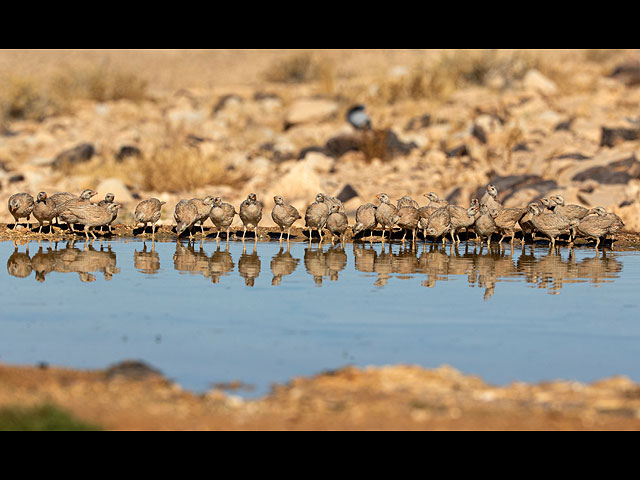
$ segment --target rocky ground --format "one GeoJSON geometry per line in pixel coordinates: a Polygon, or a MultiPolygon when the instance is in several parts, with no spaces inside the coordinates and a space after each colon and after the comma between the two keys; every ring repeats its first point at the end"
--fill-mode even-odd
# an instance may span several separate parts
{"type": "Polygon", "coordinates": [[[0,407],[19,405],[25,407],[52,403],[68,411],[81,420],[112,430],[392,430],[456,430],[534,429],[557,430],[636,430],[640,428],[640,386],[624,377],[613,377],[588,384],[566,381],[545,382],[537,385],[514,383],[504,387],[490,386],[477,377],[467,376],[448,366],[431,370],[409,365],[363,368],[348,367],[309,378],[295,378],[288,385],[275,385],[270,394],[257,400],[245,400],[234,394],[215,389],[201,395],[191,393],[170,382],[149,366],[135,362],[124,362],[99,371],[79,371],[46,366],[32,367],[0,366],[0,407]]]}
{"type": "MultiPolygon", "coordinates": [[[[116,235],[133,235],[132,214],[138,201],[152,196],[165,201],[159,236],[170,240],[174,206],[180,199],[216,195],[237,206],[253,191],[266,205],[261,234],[273,238],[272,197],[278,193],[302,212],[319,191],[341,198],[353,225],[356,208],[384,191],[394,200],[407,193],[425,205],[424,194],[432,191],[451,202],[465,205],[489,183],[496,184],[504,206],[523,206],[542,197],[560,193],[568,203],[602,207],[621,216],[627,226],[615,248],[637,248],[640,226],[640,59],[637,50],[479,51],[140,51],[0,51],[0,203],[6,205],[11,193],[98,190],[99,198],[111,191],[124,206],[117,220],[116,235]],[[345,112],[354,104],[365,104],[374,129],[358,132],[345,121],[345,112]]],[[[445,367],[433,371],[404,366],[360,370],[349,368],[308,379],[296,379],[261,400],[247,401],[216,391],[198,397],[155,375],[137,379],[140,367],[91,372],[0,366],[0,405],[54,402],[86,419],[114,429],[268,429],[461,428],[638,429],[640,387],[621,377],[586,385],[572,382],[494,387],[445,367]]],[[[48,237],[5,227],[14,221],[6,208],[0,211],[0,238],[21,241],[48,237]]]]}

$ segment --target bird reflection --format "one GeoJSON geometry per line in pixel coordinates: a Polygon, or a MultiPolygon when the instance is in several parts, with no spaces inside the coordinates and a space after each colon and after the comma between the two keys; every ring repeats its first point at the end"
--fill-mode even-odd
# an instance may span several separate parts
{"type": "Polygon", "coordinates": [[[109,245],[105,251],[103,244],[97,251],[92,243],[86,244],[82,249],[76,248],[74,242],[66,243],[65,248],[59,249],[57,242],[54,248],[50,244],[46,249],[40,244],[37,252],[30,258],[29,253],[29,247],[28,243],[24,253],[19,252],[18,246],[15,244],[15,250],[9,258],[7,264],[7,270],[10,275],[21,278],[29,277],[31,273],[35,272],[36,281],[43,282],[51,272],[66,273],[77,273],[81,282],[92,282],[96,280],[94,273],[103,273],[105,280],[111,280],[114,275],[120,273],[120,269],[116,265],[116,255],[109,245]]]}
{"type": "MultiPolygon", "coordinates": [[[[623,266],[614,252],[596,251],[595,255],[576,259],[579,250],[537,249],[532,245],[524,245],[520,248],[496,248],[488,249],[468,243],[458,245],[424,244],[416,250],[412,243],[376,245],[357,241],[349,250],[353,257],[355,270],[374,277],[374,286],[384,287],[390,282],[399,280],[408,281],[415,279],[422,287],[435,288],[438,283],[459,277],[466,278],[468,285],[484,289],[484,298],[488,300],[495,294],[499,282],[518,277],[534,288],[544,289],[550,294],[559,294],[566,284],[584,282],[598,285],[618,278],[623,266]]],[[[35,254],[27,241],[21,244],[14,243],[14,248],[7,261],[7,272],[15,278],[29,278],[34,272],[36,281],[43,282],[53,273],[76,273],[82,282],[94,282],[97,274],[102,273],[107,281],[121,271],[116,265],[116,254],[110,245],[95,248],[91,242],[77,247],[74,242],[44,246],[40,243],[35,254]]],[[[176,242],[173,257],[174,268],[179,272],[201,275],[217,285],[223,276],[231,275],[235,267],[228,241],[224,247],[218,240],[216,249],[209,255],[204,251],[204,238],[199,244],[176,242]]],[[[348,256],[341,244],[333,246],[304,243],[304,267],[316,285],[321,286],[324,280],[339,281],[340,273],[348,267],[348,256]]],[[[293,256],[291,244],[280,243],[280,249],[271,258],[272,286],[280,285],[285,277],[294,273],[301,259],[293,256]]],[[[247,286],[254,286],[261,269],[261,259],[257,248],[258,241],[248,246],[244,244],[237,262],[238,272],[247,286]]],[[[143,274],[157,274],[160,270],[160,255],[153,240],[149,246],[146,241],[134,251],[134,269],[143,274]]],[[[299,249],[303,244],[293,244],[299,249]]]]}
{"type": "Polygon", "coordinates": [[[139,272],[147,274],[155,274],[160,268],[160,260],[158,252],[155,251],[155,241],[152,239],[151,250],[147,252],[147,245],[146,240],[143,243],[143,247],[142,251],[134,250],[134,266],[139,272]]]}
{"type": "Polygon", "coordinates": [[[285,251],[282,243],[281,242],[279,252],[272,257],[270,266],[273,276],[272,281],[272,285],[280,285],[283,277],[292,274],[296,269],[300,259],[295,258],[291,255],[289,242],[285,251]]]}
{"type": "Polygon", "coordinates": [[[345,251],[341,244],[333,246],[324,251],[324,245],[318,243],[315,249],[311,246],[305,248],[304,261],[305,267],[308,273],[313,276],[314,281],[316,285],[321,286],[324,278],[327,277],[332,281],[337,281],[339,272],[345,268],[347,263],[347,256],[345,251]]]}
{"type": "Polygon", "coordinates": [[[257,242],[254,242],[252,254],[247,254],[246,250],[246,246],[243,242],[243,252],[238,262],[238,269],[239,273],[245,280],[245,285],[253,287],[256,279],[259,275],[261,267],[261,263],[260,258],[257,252],[257,242]]]}

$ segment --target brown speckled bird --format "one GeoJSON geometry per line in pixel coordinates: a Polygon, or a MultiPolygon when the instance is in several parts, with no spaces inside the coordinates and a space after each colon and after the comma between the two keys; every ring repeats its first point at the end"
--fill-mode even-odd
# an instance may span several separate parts
{"type": "Polygon", "coordinates": [[[152,235],[155,235],[156,224],[159,220],[161,216],[162,205],[167,203],[154,198],[150,198],[139,203],[136,207],[134,217],[136,224],[143,223],[143,230],[146,229],[147,224],[151,222],[152,228],[152,235]]]}
{"type": "Polygon", "coordinates": [[[576,228],[577,233],[583,236],[596,239],[596,250],[600,242],[600,238],[608,235],[612,235],[612,248],[615,238],[615,234],[625,225],[619,217],[612,213],[607,213],[603,207],[596,207],[588,211],[589,215],[582,218],[579,222],[576,228]]]}
{"type": "Polygon", "coordinates": [[[204,237],[204,230],[203,225],[209,217],[210,212],[214,201],[214,197],[209,195],[202,199],[196,198],[192,198],[190,201],[196,206],[197,210],[197,216],[195,224],[199,224],[201,229],[201,233],[204,237]]]}
{"type": "Polygon", "coordinates": [[[188,200],[182,199],[177,204],[174,211],[174,218],[176,222],[176,230],[178,237],[186,230],[189,229],[189,238],[192,239],[192,228],[197,220],[198,214],[197,208],[193,203],[188,200]]]}
{"type": "Polygon", "coordinates": [[[528,205],[528,210],[532,215],[531,221],[536,230],[550,238],[551,247],[555,247],[556,239],[560,234],[569,233],[572,228],[577,226],[579,221],[575,219],[569,219],[559,214],[548,212],[550,213],[543,213],[541,208],[537,204],[533,203],[528,205]]]}
{"type": "MultiPolygon", "coordinates": [[[[60,205],[56,205],[57,217],[69,224],[71,231],[75,231],[74,226],[77,223],[81,223],[76,216],[74,216],[69,209],[69,207],[73,207],[90,204],[91,198],[99,193],[89,189],[85,189],[79,197],[71,198],[60,205]]],[[[63,195],[56,198],[62,199],[66,198],[66,191],[63,195]]],[[[56,197],[56,193],[52,198],[56,197]]]]}
{"type": "Polygon", "coordinates": [[[311,243],[311,237],[313,229],[316,229],[319,233],[321,241],[323,237],[323,232],[329,213],[329,204],[325,201],[326,197],[322,193],[318,193],[315,198],[315,201],[307,207],[305,214],[305,225],[309,230],[309,240],[311,243]]]}
{"type": "Polygon", "coordinates": [[[410,196],[406,195],[404,195],[404,196],[397,200],[397,208],[398,210],[404,207],[408,207],[409,206],[417,209],[421,208],[417,201],[413,200],[410,196]]]}
{"type": "Polygon", "coordinates": [[[107,225],[111,221],[112,215],[117,214],[117,210],[121,205],[114,203],[109,204],[105,207],[88,203],[81,203],[79,204],[73,204],[64,206],[64,212],[68,212],[69,215],[77,219],[77,223],[80,223],[84,225],[84,230],[87,240],[89,237],[89,231],[93,236],[95,238],[97,238],[94,232],[95,227],[107,225]]]}
{"type": "Polygon", "coordinates": [[[366,203],[366,204],[359,206],[356,212],[356,222],[352,230],[354,236],[360,232],[369,229],[371,233],[370,242],[372,242],[373,236],[373,229],[377,227],[376,212],[377,206],[371,203],[366,203]]]}
{"type": "Polygon", "coordinates": [[[487,185],[485,194],[481,197],[480,202],[480,206],[485,205],[489,208],[489,212],[492,209],[498,209],[498,210],[502,208],[502,204],[497,200],[498,193],[497,188],[492,184],[487,185]]]}
{"type": "Polygon", "coordinates": [[[9,211],[15,220],[14,229],[17,227],[19,218],[26,218],[27,222],[27,228],[30,229],[30,217],[33,211],[35,204],[33,197],[27,193],[16,193],[9,198],[8,205],[9,211]]]}
{"type": "Polygon", "coordinates": [[[439,208],[444,207],[449,205],[449,202],[443,199],[440,199],[436,193],[434,192],[430,192],[424,195],[424,196],[430,200],[430,202],[428,206],[433,207],[439,208]]]}
{"type": "Polygon", "coordinates": [[[418,228],[418,224],[420,220],[420,214],[417,208],[413,206],[405,206],[398,209],[393,219],[393,224],[398,226],[403,229],[404,233],[401,241],[404,242],[406,237],[407,230],[411,230],[412,234],[412,241],[415,242],[416,238],[416,229],[418,228]]]}
{"type": "Polygon", "coordinates": [[[301,216],[296,208],[291,205],[285,204],[283,197],[279,195],[274,196],[274,202],[275,204],[272,210],[272,219],[281,229],[280,242],[282,240],[285,227],[287,230],[287,241],[289,241],[291,227],[295,221],[301,218],[301,216]]]}
{"type": "Polygon", "coordinates": [[[426,234],[432,237],[434,244],[438,237],[442,237],[442,243],[446,243],[446,234],[451,230],[451,217],[448,205],[439,208],[429,217],[428,226],[427,224],[426,234]]]}
{"type": "MultiPolygon", "coordinates": [[[[560,195],[554,195],[549,198],[553,202],[552,209],[555,213],[559,214],[569,219],[575,219],[580,220],[586,216],[589,212],[589,209],[579,205],[571,204],[566,206],[564,198],[560,195]]],[[[571,228],[571,240],[575,239],[575,228],[571,228]]]]}
{"type": "MultiPolygon", "coordinates": [[[[521,244],[524,246],[526,234],[530,234],[534,243],[536,239],[536,230],[531,220],[532,220],[533,215],[527,206],[527,211],[518,222],[522,230],[522,235],[521,244]]],[[[538,205],[534,202],[528,205],[538,205]]]]}
{"type": "Polygon", "coordinates": [[[53,220],[56,216],[56,207],[52,200],[48,198],[46,192],[39,192],[33,209],[33,216],[38,220],[40,225],[38,233],[41,233],[42,228],[45,221],[49,223],[50,232],[53,232],[53,220]]]}
{"type": "Polygon", "coordinates": [[[257,200],[257,197],[255,193],[250,193],[245,201],[243,201],[240,206],[239,214],[244,226],[243,239],[245,238],[246,232],[248,227],[253,227],[256,241],[258,237],[257,228],[259,223],[262,218],[262,213],[263,205],[261,201],[257,200]]]}
{"type": "Polygon", "coordinates": [[[338,211],[343,213],[345,212],[345,208],[344,207],[343,202],[336,197],[325,195],[325,201],[328,205],[329,209],[334,205],[338,206],[338,211]]]}
{"type": "Polygon", "coordinates": [[[332,236],[332,246],[334,242],[334,236],[337,235],[340,239],[343,244],[345,239],[346,233],[348,226],[348,219],[345,213],[341,212],[338,205],[334,204],[330,209],[330,213],[327,219],[326,224],[326,228],[331,232],[332,236]]]}
{"type": "Polygon", "coordinates": [[[488,206],[481,203],[480,210],[480,215],[476,220],[474,224],[474,229],[480,240],[480,245],[482,245],[483,237],[487,237],[487,246],[490,247],[491,236],[498,231],[494,219],[498,215],[498,211],[494,209],[490,210],[488,206]]]}
{"type": "Polygon", "coordinates": [[[521,230],[518,223],[527,212],[527,209],[523,208],[519,208],[504,208],[498,210],[498,214],[495,218],[495,221],[498,231],[502,236],[498,243],[501,244],[502,240],[508,235],[511,239],[511,244],[513,245],[515,234],[516,231],[521,230]]]}
{"type": "Polygon", "coordinates": [[[394,224],[393,220],[397,213],[397,208],[391,203],[387,193],[381,193],[376,196],[380,202],[380,205],[376,208],[375,217],[376,221],[380,224],[383,230],[382,233],[382,239],[384,242],[385,230],[388,226],[389,232],[389,240],[391,240],[391,231],[394,224]]]}
{"type": "Polygon", "coordinates": [[[209,216],[212,222],[216,226],[217,232],[216,239],[218,239],[220,231],[225,230],[227,234],[227,241],[229,238],[230,232],[230,228],[235,216],[237,213],[234,206],[228,203],[224,203],[221,197],[214,197],[213,205],[210,211],[209,216]]]}
{"type": "MultiPolygon", "coordinates": [[[[106,207],[108,205],[115,202],[115,195],[112,193],[107,193],[105,196],[104,200],[102,200],[97,204],[100,206],[106,207]]],[[[113,222],[117,217],[117,209],[116,212],[114,216],[110,222],[107,225],[110,233],[112,233],[112,229],[111,226],[113,222]]],[[[101,230],[102,232],[102,228],[101,226],[101,230]]]]}
{"type": "Polygon", "coordinates": [[[472,203],[470,207],[466,209],[463,207],[455,205],[450,205],[448,206],[450,217],[450,228],[449,232],[451,236],[452,242],[460,243],[460,239],[458,234],[460,230],[465,229],[466,232],[475,223],[476,217],[479,212],[479,208],[476,204],[472,203]],[[456,238],[454,240],[454,233],[456,238]]]}

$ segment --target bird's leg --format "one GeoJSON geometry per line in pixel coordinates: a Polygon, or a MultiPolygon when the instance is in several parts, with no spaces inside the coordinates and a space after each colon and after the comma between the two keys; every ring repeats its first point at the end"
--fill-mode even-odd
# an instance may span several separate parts
{"type": "Polygon", "coordinates": [[[600,242],[600,237],[597,237],[597,241],[595,247],[596,251],[597,250],[600,242]]]}
{"type": "Polygon", "coordinates": [[[290,238],[291,225],[288,229],[287,242],[289,242],[290,238]]]}
{"type": "Polygon", "coordinates": [[[245,239],[247,228],[245,224],[243,234],[243,240],[245,239]]]}
{"type": "Polygon", "coordinates": [[[281,243],[282,241],[282,240],[284,229],[283,227],[280,227],[281,232],[279,240],[280,240],[281,243]]]}

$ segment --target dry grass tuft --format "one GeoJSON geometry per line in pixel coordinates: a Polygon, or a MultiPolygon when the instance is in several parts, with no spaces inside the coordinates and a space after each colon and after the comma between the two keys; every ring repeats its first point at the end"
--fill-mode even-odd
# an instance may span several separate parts
{"type": "Polygon", "coordinates": [[[55,74],[46,79],[37,79],[31,76],[8,75],[0,79],[0,122],[15,120],[34,120],[41,121],[49,117],[70,112],[73,99],[88,99],[102,102],[106,101],[124,99],[139,101],[147,98],[147,81],[132,73],[110,69],[105,65],[80,69],[55,74]]]}
{"type": "Polygon", "coordinates": [[[335,90],[336,76],[336,72],[335,65],[327,59],[322,59],[315,56],[309,52],[302,52],[290,56],[275,62],[262,73],[262,77],[267,81],[277,83],[303,83],[315,81],[319,81],[325,93],[331,93],[335,90]]]}

